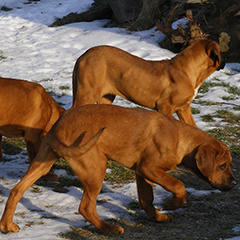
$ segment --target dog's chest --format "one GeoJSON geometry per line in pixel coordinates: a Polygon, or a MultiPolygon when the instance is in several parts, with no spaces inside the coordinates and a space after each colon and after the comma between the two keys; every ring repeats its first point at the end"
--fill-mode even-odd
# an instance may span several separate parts
{"type": "Polygon", "coordinates": [[[192,98],[188,103],[190,104],[196,96],[198,92],[198,88],[199,89],[201,85],[200,85],[194,89],[194,94],[192,98]]]}

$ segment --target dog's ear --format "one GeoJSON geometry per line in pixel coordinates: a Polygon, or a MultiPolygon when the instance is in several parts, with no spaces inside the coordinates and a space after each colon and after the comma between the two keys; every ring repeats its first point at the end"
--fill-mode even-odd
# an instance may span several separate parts
{"type": "Polygon", "coordinates": [[[216,67],[218,67],[220,65],[221,61],[221,58],[220,47],[217,45],[218,44],[212,41],[210,41],[206,46],[206,52],[209,57],[210,58],[211,58],[213,62],[213,66],[216,67]]]}
{"type": "Polygon", "coordinates": [[[214,160],[216,156],[216,152],[214,149],[207,145],[200,145],[195,156],[196,164],[200,172],[206,177],[208,177],[211,173],[213,171],[214,165],[214,160]]]}

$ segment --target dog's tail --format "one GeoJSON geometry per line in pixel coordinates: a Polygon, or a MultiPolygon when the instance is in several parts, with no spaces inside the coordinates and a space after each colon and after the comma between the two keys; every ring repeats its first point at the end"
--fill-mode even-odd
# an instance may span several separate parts
{"type": "Polygon", "coordinates": [[[84,132],[76,139],[74,143],[69,146],[61,142],[59,142],[61,146],[61,148],[58,148],[58,146],[56,146],[54,151],[60,156],[64,158],[70,157],[71,158],[75,158],[87,152],[88,151],[95,145],[99,138],[102,134],[105,128],[105,127],[101,129],[90,139],[90,140],[82,145],[80,145],[86,133],[87,132],[84,132]]]}

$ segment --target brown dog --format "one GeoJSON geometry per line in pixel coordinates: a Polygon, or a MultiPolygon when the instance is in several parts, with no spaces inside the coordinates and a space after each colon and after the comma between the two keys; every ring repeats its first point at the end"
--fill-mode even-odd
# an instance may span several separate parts
{"type": "Polygon", "coordinates": [[[193,41],[187,48],[170,60],[156,61],[147,61],[116,48],[108,46],[102,46],[91,48],[77,60],[73,73],[73,107],[89,104],[99,103],[110,104],[112,103],[116,95],[118,95],[128,100],[146,107],[157,110],[163,113],[172,114],[176,112],[179,118],[183,121],[193,126],[196,126],[190,108],[190,104],[195,96],[199,87],[206,78],[216,70],[223,67],[221,63],[220,47],[216,42],[205,39],[198,39],[193,41]]]}
{"type": "Polygon", "coordinates": [[[160,185],[168,191],[173,192],[173,198],[167,205],[167,209],[175,209],[183,206],[186,200],[184,184],[165,172],[182,165],[188,167],[214,187],[224,191],[229,190],[237,184],[231,171],[230,166],[232,161],[229,149],[224,143],[210,136],[197,128],[190,126],[175,119],[171,116],[152,111],[124,108],[116,106],[99,104],[73,108],[66,112],[56,123],[43,140],[37,155],[31,164],[28,171],[23,178],[11,192],[2,217],[0,225],[2,232],[19,232],[19,227],[13,223],[13,215],[17,204],[27,189],[39,178],[48,172],[59,156],[64,157],[84,186],[84,191],[79,209],[80,213],[92,224],[105,233],[123,233],[125,229],[107,223],[100,219],[96,210],[96,199],[101,189],[104,178],[108,158],[136,171],[137,185],[140,205],[152,219],[162,222],[169,222],[173,218],[168,214],[161,214],[153,207],[153,193],[152,182],[160,185]]]}
{"type": "Polygon", "coordinates": [[[48,132],[59,117],[65,110],[57,104],[53,98],[47,93],[41,85],[34,83],[22,80],[9,79],[5,78],[0,78],[0,127],[0,160],[2,160],[1,141],[2,136],[11,137],[24,137],[26,144],[28,156],[31,162],[35,157],[36,155],[43,137],[48,132]]]}

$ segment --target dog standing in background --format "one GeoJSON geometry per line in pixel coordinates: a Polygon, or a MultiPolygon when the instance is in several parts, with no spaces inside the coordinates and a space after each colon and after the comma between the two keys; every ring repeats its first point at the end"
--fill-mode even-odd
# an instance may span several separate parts
{"type": "Polygon", "coordinates": [[[203,81],[217,69],[223,68],[224,64],[222,63],[219,45],[213,41],[205,39],[197,39],[190,42],[189,46],[170,60],[154,61],[147,61],[117,48],[108,46],[100,46],[91,48],[78,59],[75,65],[73,73],[73,107],[89,104],[99,103],[100,104],[111,104],[114,100],[115,96],[118,95],[137,104],[171,115],[176,111],[179,119],[195,127],[196,125],[192,115],[190,105],[198,90],[203,81]]]}
{"type": "MultiPolygon", "coordinates": [[[[36,83],[20,80],[4,78],[0,78],[0,150],[0,160],[2,160],[2,143],[1,145],[2,136],[11,137],[24,137],[28,155],[30,162],[34,159],[41,143],[42,139],[65,110],[64,108],[59,106],[53,98],[46,92],[42,86],[36,83]]],[[[51,179],[50,174],[53,178],[54,174],[50,173],[47,176],[51,179]]]]}

